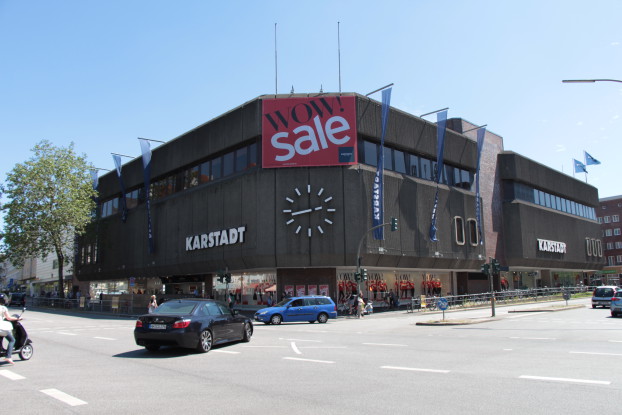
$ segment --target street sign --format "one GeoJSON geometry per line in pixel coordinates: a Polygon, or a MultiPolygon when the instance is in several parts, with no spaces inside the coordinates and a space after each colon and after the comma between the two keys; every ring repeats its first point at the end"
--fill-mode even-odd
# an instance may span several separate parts
{"type": "Polygon", "coordinates": [[[447,309],[448,307],[448,301],[446,298],[442,297],[437,300],[437,305],[439,309],[443,311],[447,309]]]}

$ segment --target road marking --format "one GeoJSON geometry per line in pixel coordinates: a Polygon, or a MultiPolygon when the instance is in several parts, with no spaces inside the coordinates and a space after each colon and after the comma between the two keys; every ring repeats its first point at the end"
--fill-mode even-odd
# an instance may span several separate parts
{"type": "Polygon", "coordinates": [[[362,343],[363,345],[378,346],[383,346],[402,347],[406,347],[409,345],[403,344],[398,344],[372,343],[362,343]]]}
{"type": "Polygon", "coordinates": [[[0,370],[0,374],[8,379],[13,380],[21,380],[26,378],[13,372],[9,370],[0,370]]]}
{"type": "Polygon", "coordinates": [[[622,341],[620,340],[609,340],[609,342],[620,343],[622,343],[622,341]]]}
{"type": "Polygon", "coordinates": [[[105,337],[94,337],[95,339],[108,340],[115,340],[117,339],[105,337]]]}
{"type": "Polygon", "coordinates": [[[438,373],[448,373],[451,371],[447,370],[432,369],[420,368],[405,367],[387,366],[382,366],[379,368],[386,369],[396,370],[415,371],[425,372],[438,373]]]}
{"type": "Polygon", "coordinates": [[[318,360],[299,358],[289,357],[284,357],[283,359],[288,360],[303,361],[310,362],[321,363],[332,364],[336,362],[332,361],[318,360]]]}
{"type": "Polygon", "coordinates": [[[302,354],[296,346],[295,342],[291,342],[291,346],[293,350],[296,354],[302,354]]]}
{"type": "Polygon", "coordinates": [[[523,375],[518,378],[534,380],[553,381],[579,383],[593,384],[608,385],[612,383],[609,381],[586,380],[582,379],[562,378],[552,377],[547,377],[533,376],[523,375]]]}
{"type": "Polygon", "coordinates": [[[513,349],[511,349],[505,348],[507,349],[503,349],[503,351],[513,351],[513,349]]]}
{"type": "Polygon", "coordinates": [[[65,393],[56,389],[46,389],[40,391],[45,394],[71,406],[84,405],[88,403],[65,393]]]}
{"type": "Polygon", "coordinates": [[[314,340],[298,339],[287,339],[279,338],[279,340],[295,341],[310,342],[322,342],[318,340],[314,340]]]}
{"type": "Polygon", "coordinates": [[[612,353],[594,352],[579,352],[571,351],[568,353],[573,354],[581,354],[594,355],[613,356],[622,356],[622,354],[618,353],[612,353]]]}
{"type": "Polygon", "coordinates": [[[253,348],[286,348],[286,346],[274,346],[268,345],[264,346],[258,345],[244,345],[240,347],[253,348]]]}
{"type": "Polygon", "coordinates": [[[75,336],[78,334],[74,333],[61,332],[57,332],[57,334],[67,335],[71,336],[75,336]]]}
{"type": "Polygon", "coordinates": [[[508,337],[511,339],[516,339],[533,340],[556,340],[556,338],[537,337],[508,337]]]}
{"type": "Polygon", "coordinates": [[[234,354],[240,354],[240,352],[236,351],[218,350],[213,350],[212,348],[212,352],[217,353],[234,354]]]}

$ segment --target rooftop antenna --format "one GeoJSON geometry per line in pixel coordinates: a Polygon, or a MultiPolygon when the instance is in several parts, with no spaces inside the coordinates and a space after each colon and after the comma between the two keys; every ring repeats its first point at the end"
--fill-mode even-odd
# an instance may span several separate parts
{"type": "Polygon", "coordinates": [[[341,94],[342,89],[341,88],[341,74],[340,55],[340,23],[338,20],[338,74],[339,80],[338,78],[339,84],[339,93],[341,94]]]}
{"type": "Polygon", "coordinates": [[[274,26],[274,35],[275,63],[275,95],[277,95],[278,87],[278,77],[277,56],[277,23],[275,23],[274,26]]]}
{"type": "Polygon", "coordinates": [[[294,87],[293,84],[290,92],[290,94],[294,94],[294,87]]]}

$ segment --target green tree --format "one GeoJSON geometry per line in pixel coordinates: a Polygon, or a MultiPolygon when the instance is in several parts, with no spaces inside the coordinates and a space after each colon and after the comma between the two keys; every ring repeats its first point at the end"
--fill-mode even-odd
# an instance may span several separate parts
{"type": "Polygon", "coordinates": [[[1,207],[4,212],[4,226],[2,244],[2,251],[14,266],[23,266],[25,258],[40,256],[43,260],[49,253],[54,253],[58,261],[58,279],[60,296],[64,296],[64,266],[72,262],[72,255],[75,236],[83,233],[86,226],[92,219],[92,212],[95,207],[94,197],[97,193],[93,190],[90,174],[92,167],[87,163],[85,155],[76,155],[73,142],[66,148],[56,146],[44,139],[32,149],[33,157],[22,164],[18,164],[7,174],[7,178],[1,190],[7,202],[1,207]]]}

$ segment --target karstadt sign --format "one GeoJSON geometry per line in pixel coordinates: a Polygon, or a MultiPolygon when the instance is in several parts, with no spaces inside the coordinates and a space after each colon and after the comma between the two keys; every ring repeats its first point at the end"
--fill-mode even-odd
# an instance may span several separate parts
{"type": "Polygon", "coordinates": [[[232,228],[185,237],[185,243],[186,251],[190,251],[204,249],[227,245],[231,245],[244,243],[244,239],[246,228],[246,226],[241,226],[232,228]]]}
{"type": "Polygon", "coordinates": [[[541,239],[537,239],[538,245],[538,251],[557,253],[566,253],[566,243],[541,239]]]}

